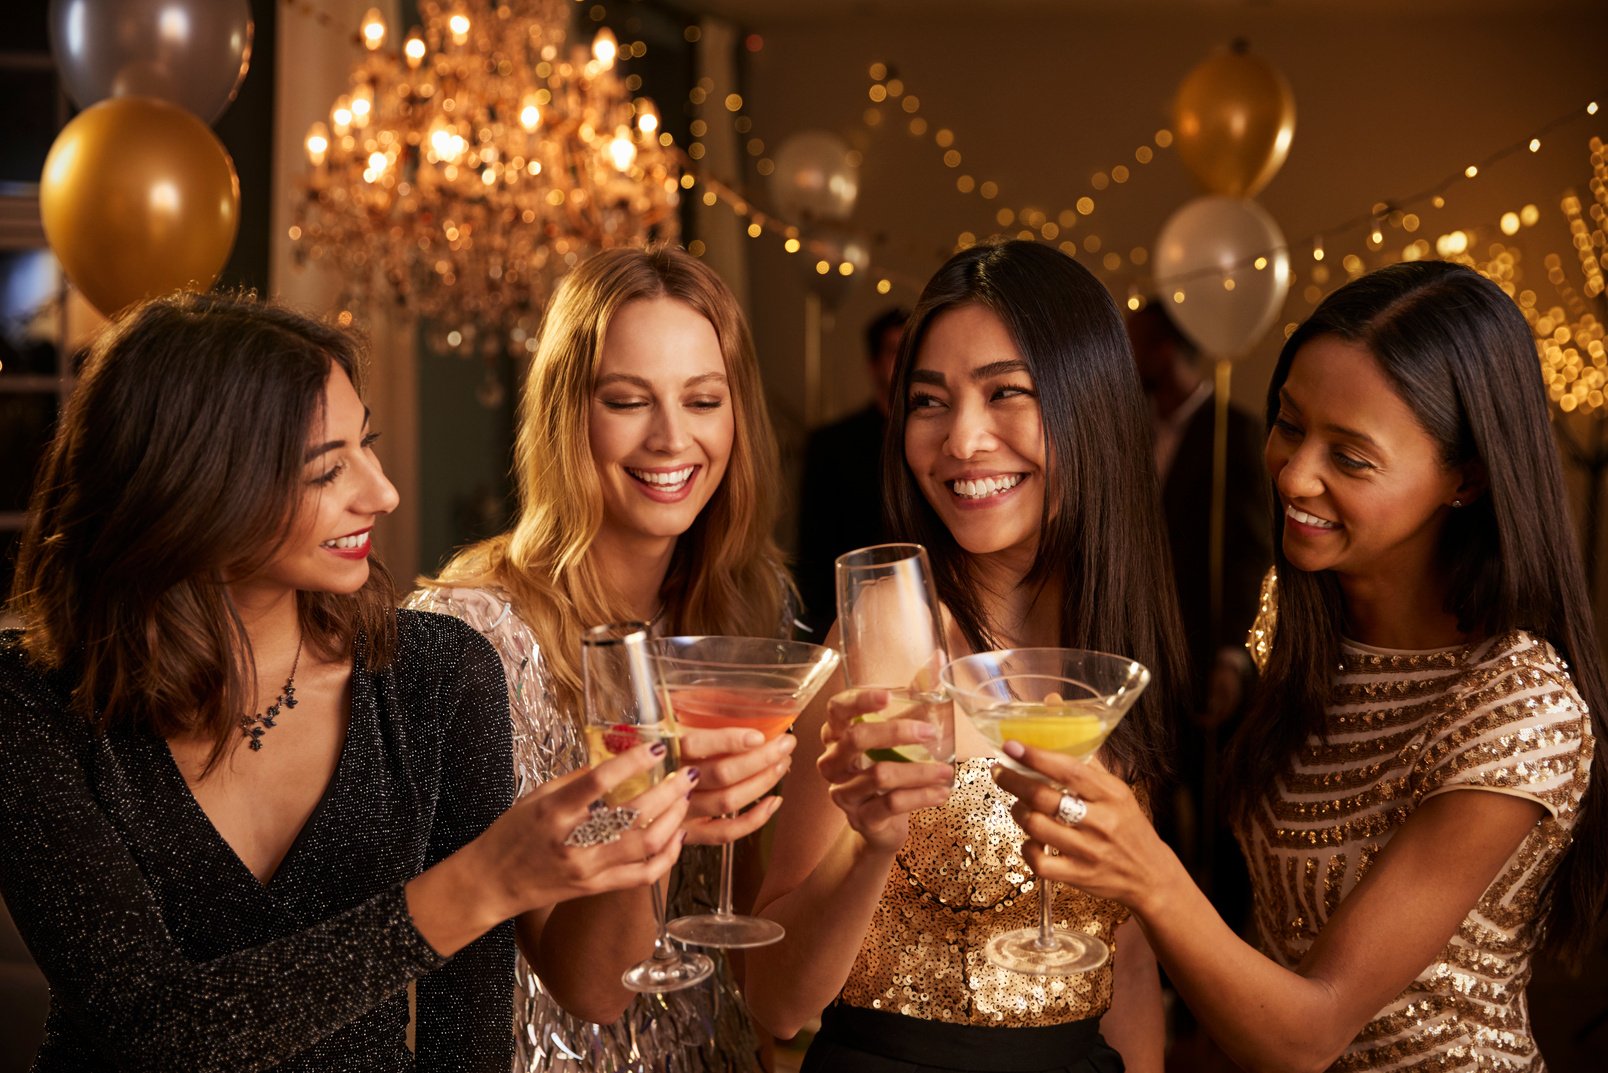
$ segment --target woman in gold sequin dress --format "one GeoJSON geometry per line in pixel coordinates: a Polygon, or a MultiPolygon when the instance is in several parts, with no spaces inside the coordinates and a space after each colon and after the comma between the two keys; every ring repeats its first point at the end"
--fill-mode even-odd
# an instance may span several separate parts
{"type": "MultiPolygon", "coordinates": [[[[749,334],[734,296],[710,268],[679,250],[617,250],[595,255],[566,277],[549,305],[521,406],[516,448],[520,509],[511,530],[461,551],[409,606],[454,615],[481,630],[502,658],[508,689],[520,794],[587,763],[580,727],[580,634],[587,625],[635,618],[672,633],[777,635],[791,623],[789,591],[773,539],[775,451],[749,334]]],[[[646,888],[563,903],[544,915],[521,918],[515,1029],[518,1073],[645,1073],[649,1071],[757,1073],[761,1066],[757,1038],[724,957],[712,981],[664,995],[634,996],[620,984],[621,972],[652,953],[653,920],[646,888]]],[[[757,731],[730,730],[690,732],[681,739],[680,759],[700,776],[689,809],[688,843],[669,890],[672,917],[714,908],[719,842],[745,837],[769,819],[778,804],[773,797],[731,821],[714,818],[750,804],[773,786],[789,764],[790,736],[765,745],[757,731]]]]}
{"type": "Polygon", "coordinates": [[[1061,852],[1029,861],[1131,907],[1183,997],[1229,1055],[1249,1069],[1543,1071],[1523,998],[1532,956],[1542,945],[1567,961],[1579,956],[1599,920],[1607,887],[1604,791],[1588,786],[1608,697],[1531,335],[1520,312],[1495,284],[1451,263],[1409,263],[1383,269],[1333,293],[1285,345],[1269,388],[1267,461],[1282,512],[1275,525],[1276,577],[1270,576],[1251,647],[1264,669],[1263,691],[1235,742],[1224,784],[1238,791],[1234,817],[1254,884],[1259,953],[1224,926],[1115,778],[1071,769],[1029,749],[1026,760],[1087,799],[1087,816],[1075,830],[1054,822],[1055,798],[1005,773],[1000,782],[1024,797],[1019,816],[1031,835],[1061,852]]]}
{"type": "MultiPolygon", "coordinates": [[[[950,655],[1008,646],[1079,646],[1129,653],[1156,671],[1156,682],[1108,742],[1102,755],[1144,795],[1155,785],[1166,752],[1165,731],[1182,699],[1177,614],[1165,577],[1163,534],[1142,395],[1120,318],[1104,288],[1076,262],[1047,246],[1013,242],[972,248],[953,257],[929,283],[907,327],[896,372],[885,468],[891,531],[928,547],[946,616],[950,655]]],[[[1022,834],[1008,813],[1011,801],[989,778],[995,754],[981,735],[960,719],[955,765],[866,761],[865,751],[912,740],[914,721],[853,724],[855,714],[881,707],[881,695],[869,691],[818,702],[800,721],[800,763],[786,784],[774,855],[758,904],[789,930],[783,942],[750,953],[750,1000],[759,1021],[788,1037],[825,1008],[804,1069],[848,1073],[926,1070],[1074,1071],[1161,1070],[1162,1018],[1156,969],[1143,935],[1118,904],[1063,887],[1056,893],[1055,919],[1111,943],[1113,960],[1091,973],[1030,977],[993,966],[983,952],[991,936],[1038,921],[1036,879],[1021,857],[1022,834]]]]}

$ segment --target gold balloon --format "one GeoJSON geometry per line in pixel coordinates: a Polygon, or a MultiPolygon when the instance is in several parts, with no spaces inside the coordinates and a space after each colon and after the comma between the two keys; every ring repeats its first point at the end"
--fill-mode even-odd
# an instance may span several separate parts
{"type": "Polygon", "coordinates": [[[143,298],[182,289],[205,290],[212,285],[227,260],[238,229],[239,184],[231,159],[207,125],[188,111],[155,99],[129,97],[106,100],[85,110],[63,128],[49,152],[40,181],[40,206],[46,238],[70,279],[96,308],[109,317],[143,298]]]}
{"type": "Polygon", "coordinates": [[[1295,100],[1286,79],[1266,61],[1247,53],[1241,41],[1229,51],[1212,55],[1188,73],[1178,90],[1174,104],[1174,127],[1177,151],[1183,162],[1209,192],[1244,198],[1251,197],[1268,183],[1287,157],[1295,125],[1295,100]]]}

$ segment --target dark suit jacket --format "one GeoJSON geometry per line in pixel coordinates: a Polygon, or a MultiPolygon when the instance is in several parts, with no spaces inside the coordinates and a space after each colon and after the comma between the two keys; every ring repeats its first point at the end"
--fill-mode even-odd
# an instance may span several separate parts
{"type": "Polygon", "coordinates": [[[1210,397],[1190,417],[1163,485],[1163,508],[1168,528],[1178,598],[1190,654],[1197,707],[1203,702],[1205,678],[1218,648],[1241,645],[1255,617],[1261,579],[1272,561],[1268,484],[1263,455],[1264,435],[1259,423],[1238,407],[1229,405],[1228,420],[1222,621],[1213,624],[1210,613],[1210,539],[1215,399],[1210,397]]]}
{"type": "Polygon", "coordinates": [[[819,642],[836,618],[834,558],[857,548],[884,542],[881,491],[881,453],[886,420],[873,404],[863,409],[811,433],[806,444],[800,501],[796,577],[804,607],[803,618],[819,642]]]}

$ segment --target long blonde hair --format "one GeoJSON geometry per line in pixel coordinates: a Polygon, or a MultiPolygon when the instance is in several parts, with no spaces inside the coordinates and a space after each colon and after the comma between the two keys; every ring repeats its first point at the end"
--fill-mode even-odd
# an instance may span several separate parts
{"type": "Polygon", "coordinates": [[[725,477],[687,532],[678,538],[662,591],[666,625],[674,633],[716,633],[769,636],[776,633],[790,589],[773,536],[779,463],[749,330],[732,292],[709,267],[678,249],[609,249],[580,264],[561,282],[543,318],[539,344],[521,399],[514,450],[519,509],[510,530],[458,551],[431,586],[488,586],[504,590],[541,645],[561,704],[574,713],[580,693],[579,636],[587,626],[633,617],[600,572],[590,552],[603,521],[602,489],[589,444],[588,414],[604,339],[613,317],[632,301],[665,297],[682,301],[709,321],[718,338],[732,399],[736,435],[725,477]]]}

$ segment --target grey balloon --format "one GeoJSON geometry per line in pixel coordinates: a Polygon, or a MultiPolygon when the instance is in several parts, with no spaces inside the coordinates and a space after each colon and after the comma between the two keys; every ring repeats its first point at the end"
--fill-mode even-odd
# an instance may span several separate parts
{"type": "Polygon", "coordinates": [[[249,0],[51,0],[49,10],[50,43],[63,88],[80,109],[111,97],[138,96],[155,97],[187,109],[209,123],[218,118],[233,99],[249,67],[253,29],[249,0]]]}

